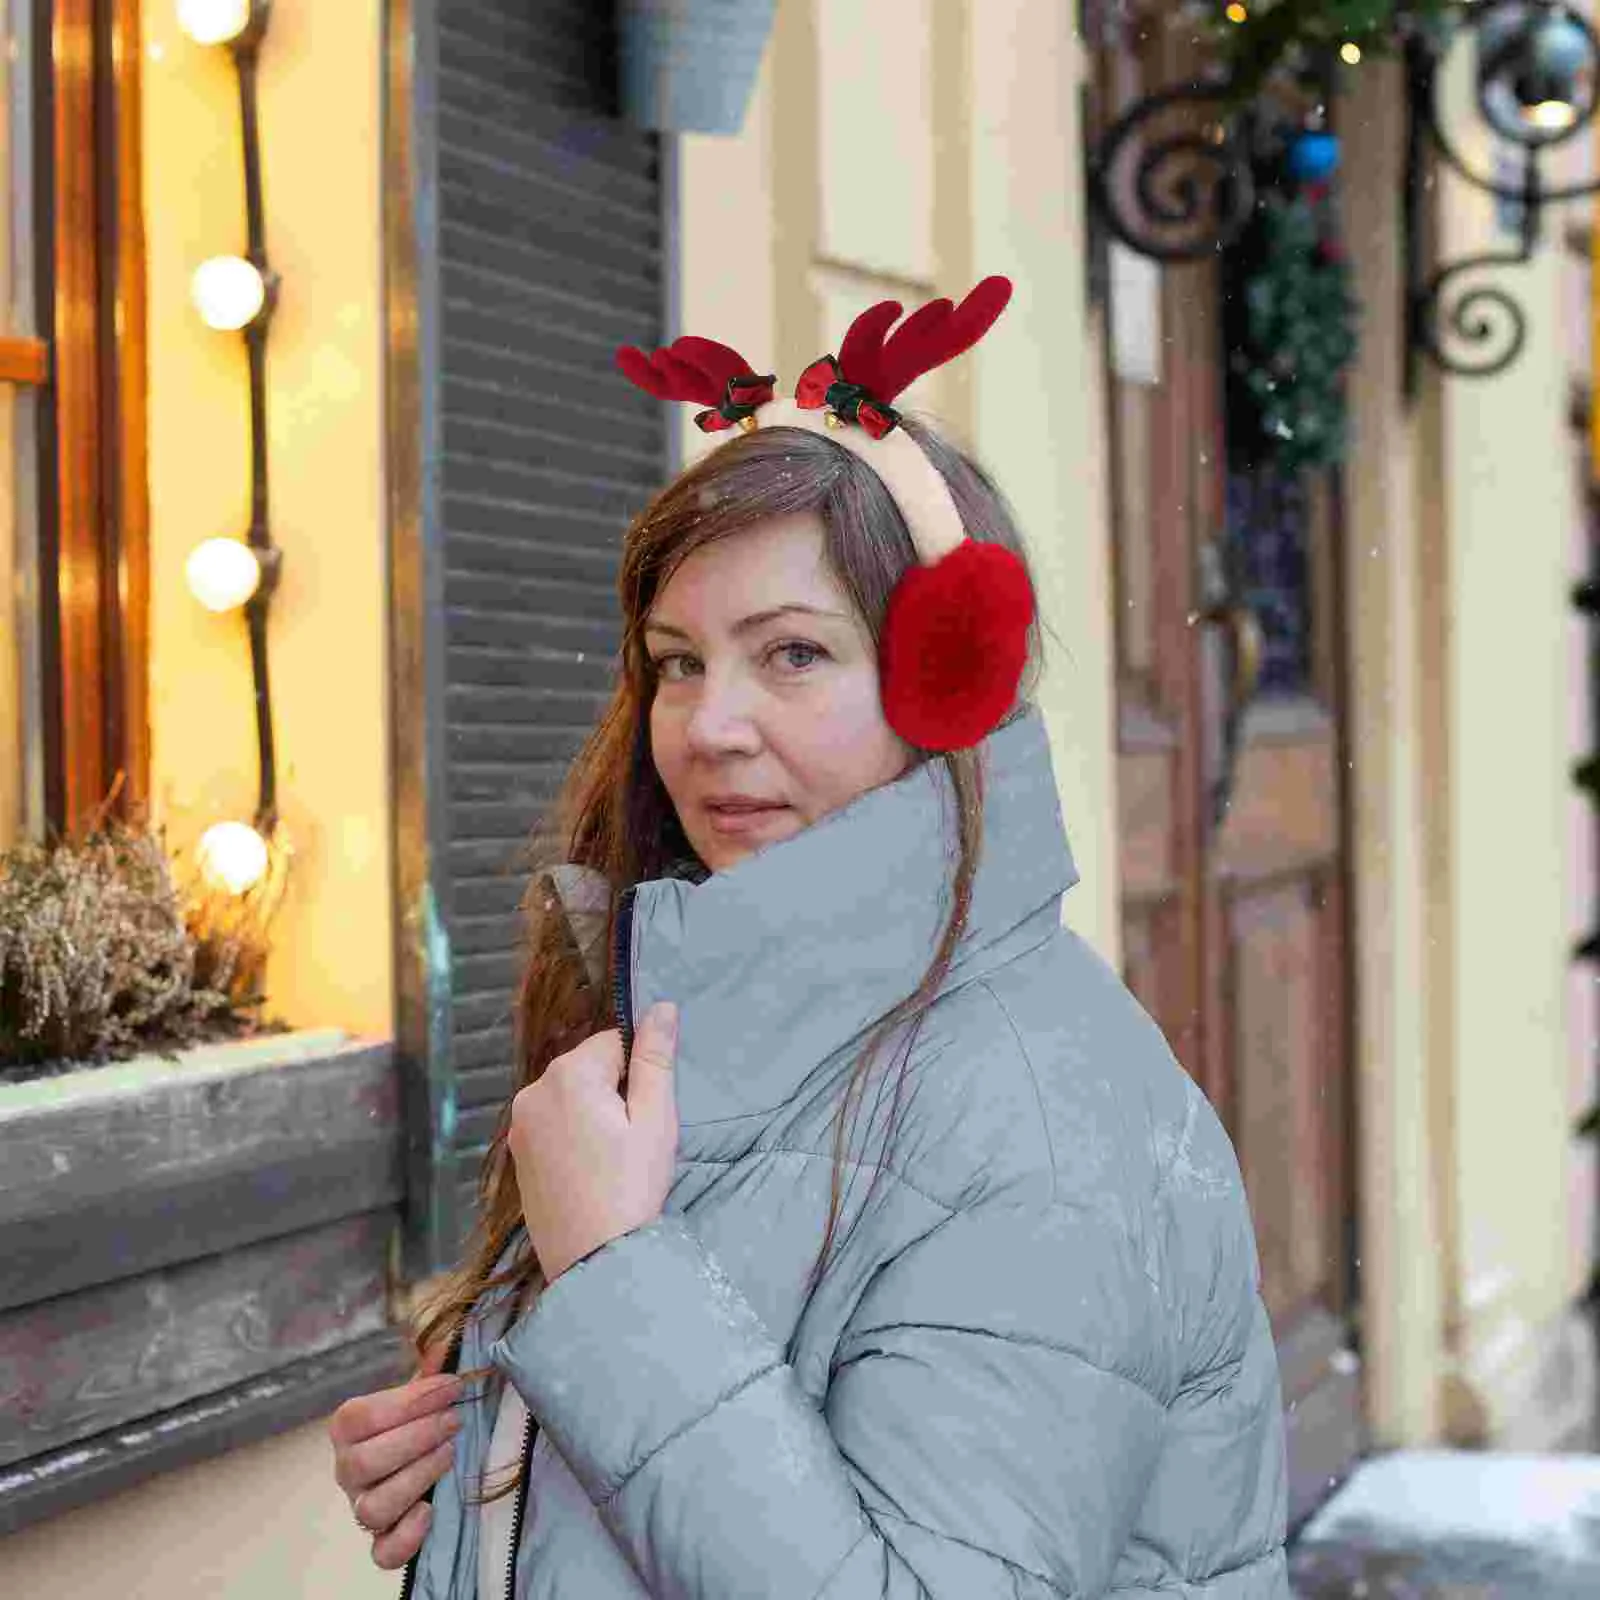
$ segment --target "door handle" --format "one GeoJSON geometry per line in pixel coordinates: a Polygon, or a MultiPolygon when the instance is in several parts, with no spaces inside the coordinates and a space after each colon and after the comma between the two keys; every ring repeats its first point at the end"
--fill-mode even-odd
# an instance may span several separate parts
{"type": "Polygon", "coordinates": [[[1241,597],[1242,586],[1236,564],[1229,561],[1219,541],[1212,539],[1201,548],[1202,590],[1205,601],[1194,620],[1223,632],[1226,676],[1217,735],[1216,775],[1211,784],[1209,821],[1213,830],[1219,829],[1227,814],[1236,782],[1244,717],[1259,690],[1265,639],[1258,614],[1241,597]]]}

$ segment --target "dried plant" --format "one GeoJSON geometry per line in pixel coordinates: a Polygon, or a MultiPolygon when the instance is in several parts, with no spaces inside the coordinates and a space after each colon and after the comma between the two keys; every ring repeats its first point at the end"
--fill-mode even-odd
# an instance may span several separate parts
{"type": "Polygon", "coordinates": [[[186,894],[177,884],[161,834],[146,824],[98,821],[83,838],[17,846],[0,854],[0,1081],[44,1075],[152,1050],[167,1052],[189,1044],[259,1030],[267,923],[281,891],[283,867],[278,851],[266,891],[241,898],[250,903],[226,907],[197,880],[186,894]]]}

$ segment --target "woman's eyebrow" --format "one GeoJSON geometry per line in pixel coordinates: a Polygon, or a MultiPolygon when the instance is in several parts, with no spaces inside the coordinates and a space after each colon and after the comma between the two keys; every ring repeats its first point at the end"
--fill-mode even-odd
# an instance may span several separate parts
{"type": "MultiPolygon", "coordinates": [[[[848,621],[843,613],[798,603],[794,603],[765,610],[749,615],[733,626],[732,632],[737,635],[745,633],[787,614],[799,614],[848,621]]],[[[685,639],[691,637],[686,631],[669,623],[646,620],[644,632],[657,632],[685,639]]]]}

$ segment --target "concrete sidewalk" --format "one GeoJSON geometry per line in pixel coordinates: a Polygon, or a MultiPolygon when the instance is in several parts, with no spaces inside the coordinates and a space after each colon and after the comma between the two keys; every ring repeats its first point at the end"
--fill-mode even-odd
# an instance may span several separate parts
{"type": "Polygon", "coordinates": [[[1298,1600],[1600,1600],[1600,1455],[1516,1455],[1452,1451],[1402,1451],[1365,1461],[1302,1529],[1290,1552],[1291,1581],[1298,1600]]]}

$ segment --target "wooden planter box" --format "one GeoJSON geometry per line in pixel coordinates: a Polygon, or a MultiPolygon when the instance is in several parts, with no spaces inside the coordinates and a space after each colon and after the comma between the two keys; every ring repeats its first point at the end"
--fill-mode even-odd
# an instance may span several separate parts
{"type": "Polygon", "coordinates": [[[0,1535],[168,1470],[325,1415],[347,1396],[403,1380],[409,1370],[402,1342],[391,1327],[391,1263],[403,1194],[403,1138],[392,1046],[321,1031],[233,1042],[0,1088],[0,1535]]]}

